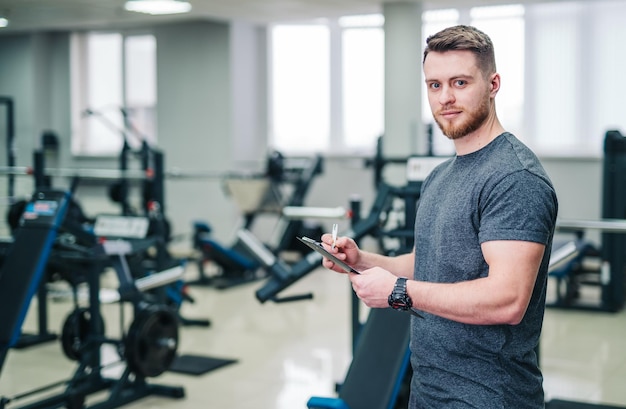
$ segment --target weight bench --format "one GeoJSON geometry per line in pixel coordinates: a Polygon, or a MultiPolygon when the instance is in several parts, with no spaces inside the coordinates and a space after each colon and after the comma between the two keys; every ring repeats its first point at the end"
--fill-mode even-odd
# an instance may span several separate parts
{"type": "Polygon", "coordinates": [[[391,409],[395,407],[403,383],[409,370],[409,360],[410,314],[388,308],[383,309],[371,309],[368,317],[359,334],[352,362],[336,398],[328,397],[311,397],[306,404],[309,409],[391,409]]]}
{"type": "Polygon", "coordinates": [[[202,255],[202,260],[209,260],[215,262],[223,270],[220,276],[209,278],[204,276],[202,272],[203,267],[201,261],[199,267],[201,277],[197,283],[209,283],[219,289],[223,289],[255,280],[259,264],[254,260],[245,254],[245,249],[237,242],[230,247],[224,246],[209,236],[211,229],[208,224],[201,222],[194,222],[194,248],[201,251],[202,255]]]}
{"type": "Polygon", "coordinates": [[[210,259],[214,261],[230,272],[243,273],[250,270],[254,270],[259,267],[257,263],[242,254],[236,244],[231,247],[226,247],[222,245],[215,240],[209,237],[210,228],[204,223],[194,223],[194,228],[198,233],[194,239],[196,243],[196,247],[206,252],[210,259]]]}
{"type": "Polygon", "coordinates": [[[69,193],[58,191],[40,191],[34,195],[32,200],[27,204],[23,217],[24,223],[16,232],[13,243],[7,251],[0,273],[0,299],[2,303],[0,310],[0,372],[9,349],[15,346],[21,334],[21,329],[30,305],[33,296],[41,284],[49,255],[68,208],[69,193]]]}
{"type": "Polygon", "coordinates": [[[556,300],[547,306],[552,307],[574,307],[574,303],[578,297],[579,288],[585,275],[598,275],[600,271],[591,271],[584,268],[583,263],[584,259],[590,257],[600,257],[600,252],[591,243],[582,239],[578,239],[563,243],[554,242],[553,246],[548,273],[549,277],[555,279],[556,289],[556,300]]]}

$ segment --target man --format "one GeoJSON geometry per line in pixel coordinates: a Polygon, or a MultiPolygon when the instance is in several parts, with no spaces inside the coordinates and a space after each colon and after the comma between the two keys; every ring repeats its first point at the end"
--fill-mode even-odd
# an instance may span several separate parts
{"type": "MultiPolygon", "coordinates": [[[[547,272],[557,213],[557,198],[548,176],[533,153],[511,134],[506,132],[496,116],[495,99],[502,80],[496,70],[492,41],[482,32],[469,26],[456,26],[445,29],[428,38],[423,60],[423,67],[430,106],[435,120],[444,134],[454,142],[456,156],[436,168],[424,181],[416,215],[414,251],[410,254],[388,257],[360,250],[351,238],[337,238],[333,251],[331,234],[323,234],[324,245],[362,274],[348,274],[356,294],[370,308],[392,307],[419,313],[421,318],[413,317],[411,343],[413,375],[409,408],[453,409],[458,408],[544,408],[542,377],[535,352],[539,340],[545,307],[547,272]]],[[[340,271],[329,259],[323,259],[324,267],[340,271]]]]}

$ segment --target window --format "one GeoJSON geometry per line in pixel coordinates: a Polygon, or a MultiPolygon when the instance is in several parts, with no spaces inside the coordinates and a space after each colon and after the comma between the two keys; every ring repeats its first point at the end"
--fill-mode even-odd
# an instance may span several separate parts
{"type": "Polygon", "coordinates": [[[356,150],[367,150],[373,152],[376,140],[384,130],[384,36],[381,15],[366,16],[355,16],[313,25],[278,25],[271,28],[270,121],[269,138],[273,148],[289,153],[299,153],[356,150]]]}
{"type": "Polygon", "coordinates": [[[72,41],[72,151],[73,155],[101,156],[116,155],[121,151],[125,137],[131,147],[136,148],[146,139],[150,144],[156,142],[156,41],[153,35],[125,35],[118,33],[92,33],[74,34],[72,41]]]}
{"type": "Polygon", "coordinates": [[[623,23],[623,17],[626,12],[626,1],[595,1],[591,2],[566,2],[528,5],[526,19],[530,32],[528,49],[533,51],[529,66],[530,72],[526,79],[532,92],[526,103],[533,141],[539,152],[555,155],[569,155],[602,156],[603,142],[606,131],[612,129],[626,131],[626,117],[623,113],[621,98],[626,89],[620,80],[622,74],[626,69],[626,58],[622,52],[621,40],[626,37],[626,28],[623,23]]]}
{"type": "MultiPolygon", "coordinates": [[[[587,21],[584,17],[580,20],[589,22],[587,39],[589,48],[580,47],[589,50],[589,55],[582,51],[579,59],[589,64],[588,72],[592,74],[583,80],[587,88],[581,98],[588,103],[580,108],[578,117],[580,121],[585,121],[586,125],[582,126],[583,131],[581,138],[590,143],[601,152],[606,131],[611,130],[619,130],[622,134],[626,133],[626,116],[624,112],[623,97],[626,93],[626,85],[620,79],[626,70],[626,56],[623,52],[623,42],[626,37],[626,27],[623,22],[623,17],[626,13],[626,2],[609,2],[605,1],[598,4],[587,21]],[[592,138],[586,138],[585,135],[592,135],[592,138]],[[590,95],[587,100],[584,95],[590,95]]],[[[585,12],[583,16],[589,15],[585,12]]]]}
{"type": "Polygon", "coordinates": [[[342,28],[342,118],[343,125],[342,146],[354,150],[360,151],[370,149],[375,146],[376,139],[384,133],[384,32],[382,27],[384,20],[381,15],[371,15],[369,16],[353,16],[349,18],[340,19],[339,23],[342,28]]]}
{"type": "Polygon", "coordinates": [[[327,147],[330,140],[330,100],[329,29],[323,25],[312,25],[292,26],[286,25],[274,27],[271,34],[272,65],[271,76],[271,103],[270,140],[274,148],[280,151],[301,152],[322,151],[327,147]]]}
{"type": "Polygon", "coordinates": [[[152,144],[156,143],[157,132],[156,125],[156,103],[157,99],[156,84],[156,42],[153,35],[136,35],[126,37],[125,58],[125,103],[128,119],[127,127],[138,141],[130,142],[137,146],[137,142],[145,140],[152,144]]]}

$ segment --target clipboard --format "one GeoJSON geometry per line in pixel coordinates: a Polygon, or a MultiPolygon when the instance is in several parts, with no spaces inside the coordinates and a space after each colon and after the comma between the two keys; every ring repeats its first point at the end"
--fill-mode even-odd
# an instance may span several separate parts
{"type": "Polygon", "coordinates": [[[304,236],[302,237],[297,237],[297,239],[306,245],[313,250],[317,252],[332,261],[338,266],[346,272],[349,273],[361,274],[350,266],[325,249],[320,242],[318,242],[308,237],[304,236]]]}

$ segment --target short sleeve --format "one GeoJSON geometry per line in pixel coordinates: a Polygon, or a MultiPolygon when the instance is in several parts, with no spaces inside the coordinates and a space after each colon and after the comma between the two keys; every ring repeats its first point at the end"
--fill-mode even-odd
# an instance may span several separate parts
{"type": "Polygon", "coordinates": [[[557,202],[554,190],[546,180],[526,170],[522,170],[508,175],[484,191],[480,198],[479,209],[480,226],[479,231],[479,243],[496,240],[520,240],[547,244],[552,236],[557,212],[557,202]]]}

